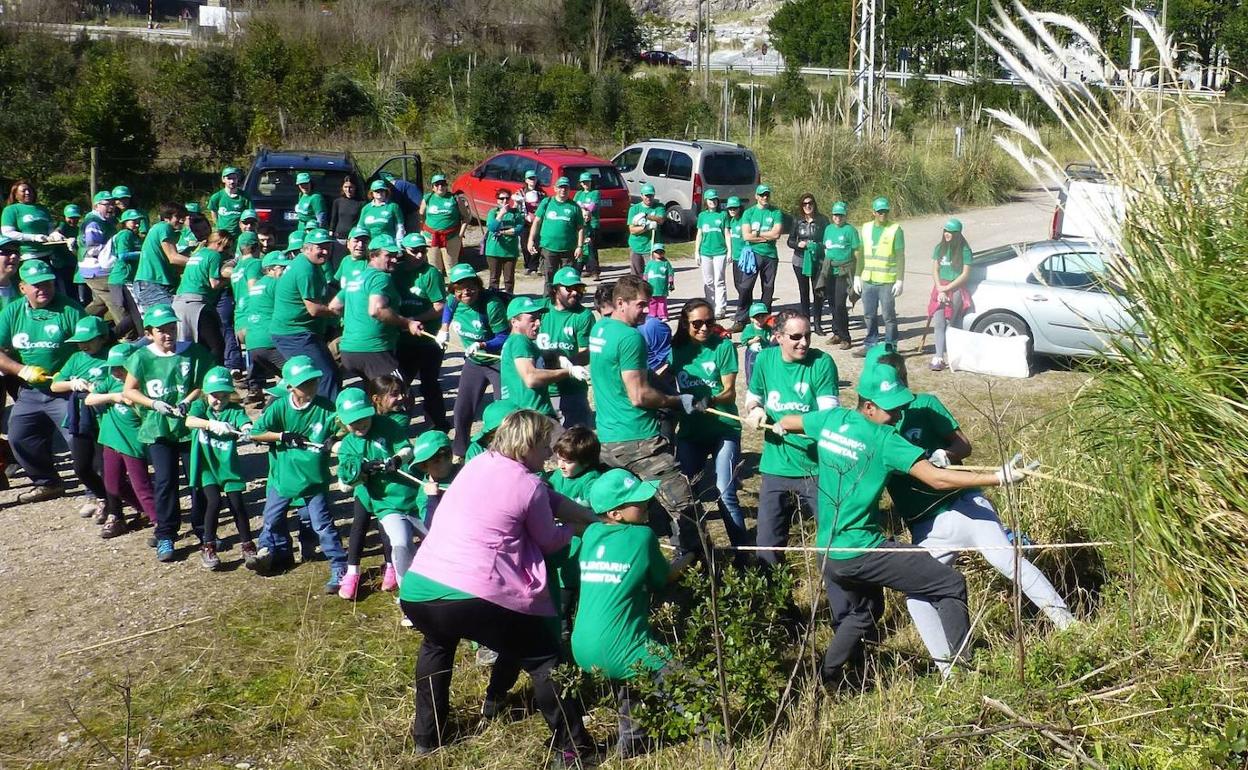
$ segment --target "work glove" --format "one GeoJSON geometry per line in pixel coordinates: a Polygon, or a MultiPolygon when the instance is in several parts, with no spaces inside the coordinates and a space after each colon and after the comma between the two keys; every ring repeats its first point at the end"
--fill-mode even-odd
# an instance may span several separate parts
{"type": "Polygon", "coordinates": [[[1003,486],[1017,484],[1023,480],[1040,465],[1039,461],[1024,462],[1021,451],[995,472],[999,484],[1003,486]]]}
{"type": "Polygon", "coordinates": [[[91,389],[91,384],[85,379],[75,377],[69,380],[68,384],[73,391],[78,392],[89,392],[91,389]]]}
{"type": "Polygon", "coordinates": [[[409,445],[405,445],[398,450],[395,457],[399,460],[401,465],[408,462],[414,453],[413,448],[409,445]]]}
{"type": "Polygon", "coordinates": [[[440,329],[435,336],[437,344],[443,349],[447,347],[449,340],[449,333],[447,329],[440,329]]]}
{"type": "Polygon", "coordinates": [[[465,357],[472,357],[483,350],[483,345],[479,342],[472,342],[465,350],[465,357]]]}
{"type": "Polygon", "coordinates": [[[898,297],[902,294],[903,288],[903,281],[899,278],[893,285],[892,289],[892,293],[893,297],[898,297]]]}
{"type": "Polygon", "coordinates": [[[152,409],[160,415],[168,417],[177,417],[177,408],[172,404],[159,400],[153,400],[152,409]]]}
{"type": "Polygon", "coordinates": [[[769,426],[770,431],[777,436],[782,437],[786,436],[788,432],[778,421],[769,426]]]}
{"type": "Polygon", "coordinates": [[[437,482],[432,480],[422,483],[422,491],[429,497],[439,496],[441,491],[437,482]]]}
{"type": "Polygon", "coordinates": [[[745,424],[754,429],[761,429],[766,419],[766,411],[760,406],[755,406],[749,410],[745,418],[745,424]]]}
{"type": "Polygon", "coordinates": [[[32,385],[37,385],[46,383],[50,378],[47,372],[42,367],[30,365],[27,365],[22,367],[18,374],[19,378],[32,385]]]}
{"type": "Polygon", "coordinates": [[[335,442],[335,440],[333,436],[326,438],[317,451],[326,455],[332,454],[333,449],[335,442]]]}
{"type": "Polygon", "coordinates": [[[940,468],[947,468],[951,464],[950,459],[945,449],[934,449],[928,456],[928,461],[934,466],[940,468]]]}
{"type": "Polygon", "coordinates": [[[23,239],[30,242],[39,243],[43,243],[49,240],[49,237],[45,234],[30,234],[23,239]]]}
{"type": "Polygon", "coordinates": [[[696,406],[697,406],[695,397],[691,394],[680,394],[678,397],[681,403],[681,407],[686,414],[691,414],[697,411],[696,406]]]}
{"type": "Polygon", "coordinates": [[[280,435],[280,442],[289,446],[296,448],[306,448],[308,443],[307,439],[301,434],[290,431],[283,431],[280,435]]]}
{"type": "Polygon", "coordinates": [[[863,292],[863,282],[861,276],[855,276],[853,279],[853,293],[860,296],[863,292]]]}
{"type": "Polygon", "coordinates": [[[208,422],[208,431],[213,434],[219,436],[225,436],[233,433],[233,427],[224,421],[211,419],[206,422],[208,422]]]}
{"type": "Polygon", "coordinates": [[[573,365],[567,369],[571,377],[576,380],[582,382],[589,382],[590,378],[590,373],[587,367],[580,365],[573,365]]]}

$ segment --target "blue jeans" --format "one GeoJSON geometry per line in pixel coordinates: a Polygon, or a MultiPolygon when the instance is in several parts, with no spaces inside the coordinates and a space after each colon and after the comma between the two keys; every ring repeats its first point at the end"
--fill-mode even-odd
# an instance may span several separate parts
{"type": "Polygon", "coordinates": [[[27,474],[35,486],[61,486],[62,480],[56,469],[53,451],[53,437],[59,434],[68,450],[70,443],[70,435],[65,427],[69,398],[63,394],[55,394],[23,385],[19,390],[8,419],[8,435],[10,447],[14,458],[27,474]]]}
{"type": "Polygon", "coordinates": [[[864,321],[866,332],[863,344],[864,351],[881,341],[878,334],[878,328],[882,316],[884,327],[884,342],[897,343],[898,333],[895,300],[892,291],[892,284],[884,284],[864,282],[862,298],[864,321]]]}
{"type": "Polygon", "coordinates": [[[234,297],[231,290],[227,289],[222,291],[217,303],[216,308],[221,325],[221,330],[224,340],[224,367],[233,370],[244,370],[244,363],[241,350],[234,329],[235,305],[234,297]]]}
{"type": "Polygon", "coordinates": [[[288,335],[272,335],[273,344],[286,360],[298,355],[307,355],[312,359],[313,363],[323,374],[318,384],[318,394],[333,402],[340,391],[339,371],[322,337],[309,332],[288,335]]]}
{"type": "Polygon", "coordinates": [[[738,474],[741,452],[740,435],[720,437],[709,437],[699,440],[679,438],[676,450],[677,460],[683,473],[690,479],[691,484],[696,485],[695,479],[704,471],[708,457],[713,459],[719,501],[727,534],[733,546],[748,545],[748,534],[737,496],[738,474]]]}
{"type": "MultiPolygon", "coordinates": [[[[323,555],[329,560],[332,574],[345,573],[347,557],[328,506],[326,493],[309,496],[306,505],[299,509],[299,535],[306,559],[318,540],[323,555]]],[[[276,554],[290,554],[292,549],[287,512],[292,503],[291,499],[280,496],[270,484],[267,490],[263,515],[263,527],[258,539],[258,547],[267,548],[276,554]]]]}
{"type": "MultiPolygon", "coordinates": [[[[162,284],[145,281],[135,281],[131,286],[131,294],[141,314],[151,307],[162,304],[172,304],[173,298],[173,293],[170,287],[162,284]]],[[[143,336],[142,329],[139,336],[143,336]]]]}

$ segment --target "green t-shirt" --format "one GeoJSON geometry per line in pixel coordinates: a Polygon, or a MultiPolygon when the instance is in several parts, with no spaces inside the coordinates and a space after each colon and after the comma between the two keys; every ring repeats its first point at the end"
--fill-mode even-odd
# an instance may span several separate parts
{"type": "Polygon", "coordinates": [[[651,258],[645,265],[644,278],[651,288],[652,296],[656,298],[666,298],[670,292],[674,271],[671,262],[665,259],[661,260],[651,258]]]}
{"type": "MultiPolygon", "coordinates": [[[[559,470],[547,472],[543,476],[552,489],[559,494],[584,507],[589,507],[589,491],[593,484],[602,474],[602,470],[598,468],[584,469],[575,476],[567,477],[559,470]]],[[[581,539],[580,535],[574,535],[569,545],[569,558],[561,560],[554,568],[555,585],[561,589],[574,587],[578,584],[579,571],[574,559],[570,556],[579,550],[581,539]]],[[[552,563],[548,559],[548,570],[552,563]]]]}
{"type": "MultiPolygon", "coordinates": [[[[771,347],[760,351],[753,366],[749,392],[762,400],[768,421],[774,423],[786,414],[803,414],[819,410],[819,397],[838,397],[838,370],[830,355],[812,348],[804,361],[784,362],[781,347],[771,347]]],[[[767,430],[764,434],[764,446],[759,466],[760,473],[792,478],[799,478],[814,475],[817,469],[814,440],[808,436],[791,434],[781,437],[767,430]]]]}
{"type": "Polygon", "coordinates": [[[727,241],[724,233],[727,226],[728,216],[724,211],[703,210],[697,217],[696,226],[701,237],[700,246],[700,255],[704,257],[714,257],[723,256],[728,253],[727,241]]]}
{"type": "Polygon", "coordinates": [[[825,228],[822,238],[825,259],[833,269],[835,275],[845,275],[849,265],[853,262],[855,252],[861,250],[861,240],[858,229],[847,223],[840,225],[830,224],[825,228]]]}
{"type": "Polygon", "coordinates": [[[945,243],[941,242],[935,246],[932,259],[939,264],[939,274],[942,281],[949,282],[954,280],[961,275],[962,267],[971,265],[973,261],[972,252],[969,245],[963,244],[960,265],[955,265],[955,260],[952,253],[952,249],[946,247],[945,243]]]}
{"type": "Polygon", "coordinates": [[[142,250],[144,244],[137,233],[127,228],[121,228],[112,238],[112,250],[116,260],[110,270],[107,283],[111,285],[121,285],[131,283],[135,279],[142,250]]]}
{"type": "Polygon", "coordinates": [[[460,224],[461,218],[457,198],[453,195],[439,195],[434,192],[429,192],[424,195],[423,201],[425,205],[424,224],[427,229],[438,231],[447,230],[460,224]]]}
{"type": "Polygon", "coordinates": [[[202,296],[206,305],[214,307],[221,290],[212,288],[211,281],[215,280],[220,281],[222,277],[222,256],[220,252],[206,248],[201,248],[188,258],[176,294],[190,294],[202,296]]]}
{"type": "MultiPolygon", "coordinates": [[[[47,209],[38,204],[13,203],[6,206],[0,214],[0,226],[12,228],[25,235],[50,235],[53,228],[51,216],[47,209]]],[[[44,244],[22,241],[19,250],[23,259],[33,257],[50,258],[53,248],[44,244]]]]}
{"type": "Polygon", "coordinates": [[[747,323],[741,332],[740,343],[743,346],[748,346],[757,341],[759,348],[772,347],[775,343],[770,329],[756,326],[752,321],[747,323]]]}
{"type": "Polygon", "coordinates": [[[80,349],[71,355],[53,378],[53,382],[62,382],[77,378],[83,379],[90,383],[97,383],[106,375],[106,353],[102,351],[94,356],[80,349]]]}
{"type": "MultiPolygon", "coordinates": [[[[582,306],[574,310],[559,310],[553,300],[547,300],[548,311],[541,318],[536,344],[549,363],[556,362],[560,355],[572,358],[580,352],[588,350],[590,334],[595,323],[595,317],[590,309],[582,306]]],[[[585,392],[590,385],[568,376],[551,387],[552,395],[585,392]]]]}
{"type": "Polygon", "coordinates": [[[275,289],[270,334],[287,335],[308,332],[316,334],[323,333],[324,327],[322,319],[314,318],[308,313],[304,299],[323,304],[326,300],[327,288],[322,265],[313,264],[305,255],[300,254],[292,261],[278,280],[275,289]]]}
{"type": "Polygon", "coordinates": [[[348,256],[343,257],[334,276],[334,281],[338,284],[340,289],[344,289],[349,281],[358,279],[368,267],[367,257],[359,259],[348,256]]]}
{"type": "MultiPolygon", "coordinates": [[[[923,451],[925,456],[934,450],[947,447],[951,436],[959,429],[959,423],[935,395],[928,393],[917,393],[914,400],[904,408],[901,419],[895,424],[896,432],[909,442],[923,451]]],[[[896,513],[909,525],[948,510],[953,501],[965,494],[968,490],[938,491],[908,475],[892,475],[887,486],[896,513]]]]}
{"type": "MultiPolygon", "coordinates": [[[[878,507],[880,495],[891,473],[906,473],[923,455],[922,451],[902,438],[891,426],[875,424],[856,411],[846,408],[835,408],[807,414],[802,418],[804,432],[817,441],[819,469],[819,512],[817,518],[816,547],[873,548],[885,541],[884,526],[878,507]]],[[[861,553],[831,552],[827,558],[841,560],[855,558],[861,553]]]]}
{"type": "Polygon", "coordinates": [[[259,258],[248,256],[238,258],[231,273],[230,282],[232,293],[235,299],[235,309],[236,327],[240,325],[238,319],[242,318],[245,312],[247,298],[249,294],[249,285],[259,279],[263,273],[262,262],[259,258]]]}
{"type": "Polygon", "coordinates": [[[402,601],[413,602],[421,602],[443,600],[461,600],[477,598],[472,595],[437,582],[419,573],[409,570],[401,579],[399,597],[402,601]]]}
{"type": "MultiPolygon", "coordinates": [[[[207,349],[197,344],[192,344],[180,353],[157,354],[151,345],[137,348],[126,361],[126,370],[138,380],[140,392],[152,399],[175,405],[184,400],[188,394],[200,387],[203,377],[216,363],[207,349]]],[[[138,408],[141,416],[139,439],[146,444],[159,440],[183,443],[189,439],[190,433],[183,420],[162,415],[152,409],[138,408]]]]}
{"type": "Polygon", "coordinates": [[[620,373],[629,371],[647,372],[647,348],[643,338],[637,329],[611,317],[605,317],[596,322],[592,329],[589,341],[591,378],[593,382],[597,425],[600,441],[606,443],[646,439],[659,435],[659,422],[656,412],[632,405],[620,373]]]}
{"type": "Polygon", "coordinates": [[[324,226],[327,209],[324,196],[315,192],[306,194],[301,194],[295,207],[299,229],[306,229],[309,225],[324,226]]]}
{"type": "MultiPolygon", "coordinates": [[[[296,447],[279,442],[269,447],[269,483],[280,497],[293,500],[327,492],[330,477],[329,453],[310,447],[296,447]]],[[[325,444],[335,433],[337,424],[334,403],[319,395],[301,408],[294,407],[290,393],[270,404],[253,425],[251,434],[293,432],[314,443],[325,444]]]]}
{"type": "MultiPolygon", "coordinates": [[[[704,344],[690,343],[672,347],[672,365],[680,392],[692,394],[696,399],[713,397],[723,389],[722,377],[738,372],[737,346],[728,338],[713,336],[704,344]]],[[[739,436],[741,432],[740,421],[703,412],[682,414],[678,418],[678,436],[687,439],[712,439],[728,435],[739,436]]],[[[732,414],[738,414],[735,402],[724,404],[715,404],[713,408],[732,414]]]]}
{"type": "MultiPolygon", "coordinates": [[[[630,251],[642,255],[649,255],[655,231],[646,230],[639,234],[628,234],[628,244],[630,251]]],[[[640,214],[659,216],[665,216],[665,208],[659,205],[647,207],[640,201],[630,206],[627,216],[627,225],[631,227],[640,224],[637,219],[640,214]]],[[[655,224],[661,226],[661,222],[655,224]]]]}
{"type": "Polygon", "coordinates": [[[77,350],[77,345],[64,341],[72,335],[77,322],[85,315],[77,303],[58,293],[44,308],[36,309],[24,297],[16,299],[0,310],[0,347],[9,352],[21,364],[41,367],[50,375],[56,373],[77,350]]]}
{"type": "Polygon", "coordinates": [[[367,436],[361,437],[349,432],[337,446],[338,464],[337,473],[339,480],[346,484],[363,485],[365,493],[360,499],[366,510],[379,520],[391,515],[409,515],[415,513],[418,507],[419,485],[396,473],[377,473],[364,476],[360,473],[361,464],[368,461],[385,461],[397,455],[401,448],[410,443],[405,430],[393,420],[373,417],[367,436]]]}
{"type": "Polygon", "coordinates": [[[729,233],[729,256],[734,261],[738,259],[745,244],[742,229],[744,225],[744,221],[741,216],[735,217],[729,216],[727,220],[727,226],[729,233]]]}
{"type": "Polygon", "coordinates": [[[535,367],[541,354],[535,342],[523,334],[512,333],[508,335],[501,352],[500,371],[501,390],[500,399],[509,401],[522,409],[531,409],[552,417],[556,416],[547,387],[532,389],[525,385],[515,365],[517,359],[530,359],[535,367]]]}
{"type": "MultiPolygon", "coordinates": [[[[129,457],[142,458],[146,456],[145,450],[138,437],[141,421],[137,409],[129,404],[121,403],[97,407],[99,430],[97,440],[99,444],[129,457]]],[[[124,391],[124,383],[108,373],[96,384],[94,392],[100,394],[120,393],[124,391]]]]}
{"type": "Polygon", "coordinates": [[[658,642],[650,630],[649,613],[651,595],[665,587],[671,566],[661,552],[657,538],[648,526],[594,523],[585,530],[576,557],[579,573],[580,597],[571,639],[572,654],[582,670],[597,670],[612,680],[626,680],[636,676],[638,668],[655,671],[667,664],[664,656],[651,650],[658,642]]]}
{"type": "MultiPolygon", "coordinates": [[[[483,343],[509,328],[505,305],[501,296],[495,292],[486,290],[478,297],[477,308],[460,302],[456,304],[452,317],[452,328],[459,336],[462,344],[466,348],[473,343],[479,342],[483,343]]],[[[475,355],[470,358],[476,363],[485,364],[493,363],[496,359],[475,355]]]]}
{"type": "Polygon", "coordinates": [[[176,245],[179,233],[166,221],[162,220],[152,226],[143,241],[137,270],[135,274],[135,280],[161,284],[171,288],[176,285],[176,272],[164,252],[161,244],[167,242],[176,245]]]}
{"type": "Polygon", "coordinates": [[[343,304],[343,331],[339,346],[341,351],[354,353],[373,352],[395,352],[400,328],[380,321],[369,315],[369,303],[372,296],[384,297],[390,309],[397,313],[402,302],[390,273],[368,266],[357,279],[348,280],[341,293],[343,304]]]}
{"type": "MultiPolygon", "coordinates": [[[[189,470],[189,479],[192,487],[219,486],[223,492],[242,492],[246,486],[241,470],[236,438],[228,435],[218,436],[205,429],[196,429],[192,431],[189,470]]],[[[204,397],[191,404],[189,416],[210,420],[219,420],[227,423],[242,433],[249,428],[252,422],[242,407],[236,404],[228,404],[219,412],[212,411],[204,397]]]]}
{"type": "MultiPolygon", "coordinates": [[[[742,217],[744,225],[749,227],[752,233],[756,235],[770,229],[775,225],[783,221],[783,215],[781,211],[773,207],[763,207],[756,205],[751,207],[743,213],[742,217]]],[[[774,259],[778,258],[777,244],[777,240],[769,240],[750,244],[756,256],[774,259]]]]}
{"type": "Polygon", "coordinates": [[[274,299],[277,281],[271,275],[262,275],[252,286],[247,295],[244,325],[246,332],[245,347],[250,350],[274,347],[271,335],[271,326],[274,299]]]}
{"type": "Polygon", "coordinates": [[[398,227],[403,221],[403,217],[398,205],[391,201],[379,206],[374,202],[370,201],[361,208],[357,226],[365,228],[373,238],[382,234],[396,236],[398,227]]]}
{"type": "Polygon", "coordinates": [[[534,217],[541,220],[538,242],[539,248],[554,252],[569,252],[575,250],[577,243],[577,234],[584,226],[582,209],[572,199],[561,202],[554,197],[548,197],[539,204],[534,217]]]}
{"type": "Polygon", "coordinates": [[[223,188],[213,193],[207,201],[207,208],[215,217],[215,229],[228,231],[236,236],[240,231],[239,222],[242,213],[252,207],[250,199],[240,191],[231,197],[223,188]]]}
{"type": "Polygon", "coordinates": [[[596,189],[587,191],[580,188],[575,194],[572,199],[584,212],[589,204],[593,204],[593,210],[589,212],[588,222],[583,215],[582,219],[585,229],[590,230],[598,230],[600,221],[599,214],[599,210],[601,206],[601,200],[600,191],[596,189]]]}
{"type": "Polygon", "coordinates": [[[180,232],[179,238],[175,248],[180,253],[187,254],[192,248],[196,247],[199,241],[189,226],[183,228],[180,232]]]}
{"type": "Polygon", "coordinates": [[[524,216],[521,211],[509,208],[500,216],[499,209],[496,207],[491,209],[487,216],[487,235],[485,239],[484,256],[505,259],[513,259],[519,257],[519,230],[523,228],[524,222],[524,216]]]}
{"type": "MultiPolygon", "coordinates": [[[[447,298],[446,283],[442,272],[427,261],[422,260],[418,264],[409,261],[399,264],[392,275],[396,289],[400,298],[399,311],[405,317],[419,319],[434,310],[436,303],[445,302],[447,298]]],[[[424,329],[427,333],[436,335],[441,328],[441,313],[436,313],[433,318],[427,318],[421,321],[424,329]]],[[[437,344],[425,336],[416,336],[413,341],[418,344],[437,344]]]]}

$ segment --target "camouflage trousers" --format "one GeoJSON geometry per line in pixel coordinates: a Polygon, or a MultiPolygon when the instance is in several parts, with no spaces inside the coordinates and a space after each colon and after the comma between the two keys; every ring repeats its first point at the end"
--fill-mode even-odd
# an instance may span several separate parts
{"type": "Polygon", "coordinates": [[[675,531],[666,521],[652,517],[650,524],[659,536],[670,535],[670,541],[679,551],[700,553],[702,549],[699,531],[705,528],[703,507],[694,497],[691,486],[686,476],[682,474],[676,462],[672,444],[661,435],[649,438],[622,442],[603,443],[600,458],[608,466],[626,469],[642,480],[658,480],[660,483],[656,497],[657,502],[666,512],[675,531]]]}

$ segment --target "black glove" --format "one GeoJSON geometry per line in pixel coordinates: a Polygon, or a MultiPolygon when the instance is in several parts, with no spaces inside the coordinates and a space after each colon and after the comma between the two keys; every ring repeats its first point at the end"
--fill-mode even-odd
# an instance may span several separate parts
{"type": "Polygon", "coordinates": [[[392,473],[398,470],[402,464],[402,458],[396,456],[392,456],[384,462],[383,468],[385,472],[392,473]]]}
{"type": "Polygon", "coordinates": [[[280,442],[295,448],[304,448],[307,444],[307,440],[303,435],[293,432],[285,431],[280,434],[280,442]]]}
{"type": "Polygon", "coordinates": [[[360,473],[367,475],[377,474],[382,472],[386,469],[387,461],[375,460],[369,460],[361,463],[360,468],[360,473]]]}

